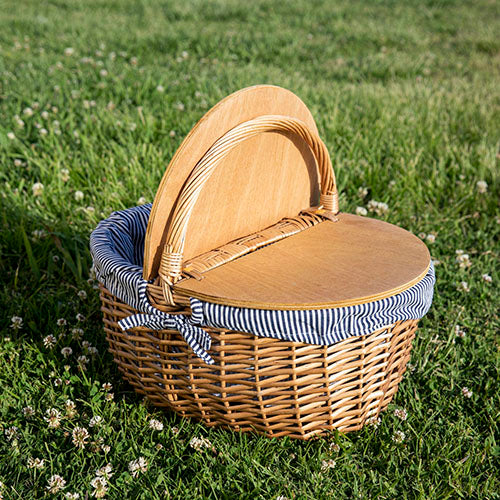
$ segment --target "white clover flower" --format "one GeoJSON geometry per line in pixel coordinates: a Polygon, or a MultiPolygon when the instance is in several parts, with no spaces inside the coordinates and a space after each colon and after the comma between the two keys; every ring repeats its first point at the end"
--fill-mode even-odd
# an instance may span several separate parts
{"type": "Polygon", "coordinates": [[[36,101],[32,103],[32,108],[36,110],[37,109],[39,109],[40,105],[40,103],[36,101]]]}
{"type": "Polygon", "coordinates": [[[84,316],[80,313],[79,312],[76,316],[77,321],[82,322],[85,320],[85,316],[84,316]]]}
{"type": "Polygon", "coordinates": [[[169,133],[169,136],[172,137],[172,138],[176,136],[176,134],[175,130],[171,130],[169,133]]]}
{"type": "Polygon", "coordinates": [[[355,211],[356,215],[361,216],[366,216],[368,213],[367,209],[363,207],[359,206],[357,206],[355,211]]]}
{"type": "Polygon", "coordinates": [[[65,402],[66,413],[67,417],[71,419],[71,418],[75,417],[78,413],[76,409],[76,405],[74,401],[73,401],[69,399],[65,402]]]}
{"type": "Polygon", "coordinates": [[[38,182],[34,184],[33,183],[32,190],[33,196],[40,196],[42,195],[44,190],[44,186],[42,183],[38,182]]]}
{"type": "Polygon", "coordinates": [[[111,391],[113,387],[111,383],[107,382],[102,384],[102,389],[107,392],[111,391]]]}
{"type": "Polygon", "coordinates": [[[363,201],[368,195],[368,188],[364,187],[365,186],[360,186],[358,189],[358,195],[363,201]]]}
{"type": "Polygon", "coordinates": [[[368,210],[372,212],[375,212],[378,216],[383,215],[387,213],[389,209],[387,204],[383,202],[379,202],[375,200],[370,200],[367,205],[368,210]]]}
{"type": "Polygon", "coordinates": [[[48,335],[43,339],[43,343],[46,348],[51,348],[55,345],[57,340],[56,339],[53,335],[48,335]]]}
{"type": "Polygon", "coordinates": [[[161,93],[163,93],[165,89],[162,85],[158,85],[156,88],[157,91],[161,93]]]}
{"type": "Polygon", "coordinates": [[[177,436],[179,434],[180,430],[178,427],[175,426],[171,428],[171,431],[174,436],[177,436]]]}
{"type": "Polygon", "coordinates": [[[366,421],[366,424],[372,426],[376,428],[378,428],[381,423],[381,421],[380,417],[372,416],[373,417],[369,417],[366,421]]]}
{"type": "Polygon", "coordinates": [[[23,162],[19,159],[15,159],[14,162],[14,166],[19,167],[23,165],[23,162]]]}
{"type": "Polygon", "coordinates": [[[48,133],[47,129],[43,128],[42,127],[39,131],[39,133],[43,136],[47,135],[48,133]]]}
{"type": "Polygon", "coordinates": [[[324,472],[329,470],[335,468],[336,464],[335,460],[331,459],[327,460],[322,460],[321,471],[324,472]]]}
{"type": "Polygon", "coordinates": [[[47,232],[43,229],[37,229],[32,232],[32,235],[33,239],[38,240],[44,239],[47,235],[47,232]]]}
{"type": "Polygon", "coordinates": [[[79,328],[73,328],[71,331],[72,336],[73,340],[78,340],[82,337],[84,332],[83,329],[79,328]]]}
{"type": "Polygon", "coordinates": [[[137,202],[139,204],[137,205],[142,205],[146,203],[147,202],[145,197],[140,197],[137,202]]]}
{"type": "Polygon", "coordinates": [[[114,394],[109,392],[107,394],[106,392],[105,399],[107,401],[112,401],[114,398],[114,394]]]}
{"type": "Polygon", "coordinates": [[[18,435],[18,427],[14,426],[12,426],[7,428],[6,428],[4,432],[7,440],[10,441],[17,439],[18,435]]]}
{"type": "Polygon", "coordinates": [[[49,117],[49,112],[46,110],[44,110],[40,115],[43,119],[47,120],[49,117]]]}
{"type": "Polygon", "coordinates": [[[137,127],[136,123],[132,122],[129,126],[129,130],[131,131],[135,131],[137,127]]]}
{"type": "Polygon", "coordinates": [[[492,281],[492,277],[488,274],[484,273],[486,274],[482,274],[482,277],[483,281],[488,282],[486,283],[491,283],[492,281]]]}
{"type": "Polygon", "coordinates": [[[67,320],[64,318],[59,318],[57,321],[57,325],[60,326],[66,326],[67,324],[67,320]]]}
{"type": "Polygon", "coordinates": [[[44,419],[48,424],[49,429],[50,428],[59,428],[61,419],[61,415],[60,411],[55,408],[51,408],[46,410],[46,415],[44,419]]]}
{"type": "Polygon", "coordinates": [[[69,500],[77,500],[80,498],[80,494],[76,492],[72,493],[71,492],[67,492],[65,495],[65,498],[69,500]]]}
{"type": "Polygon", "coordinates": [[[7,134],[7,138],[10,140],[14,140],[16,137],[14,133],[12,132],[8,132],[7,134]]]}
{"type": "Polygon", "coordinates": [[[468,284],[469,283],[465,281],[461,281],[457,288],[457,290],[466,292],[470,292],[470,288],[468,284]]]}
{"type": "Polygon", "coordinates": [[[62,379],[60,378],[55,378],[54,381],[54,386],[58,387],[58,386],[62,385],[62,379]]]}
{"type": "Polygon", "coordinates": [[[111,448],[109,445],[103,445],[102,447],[102,451],[106,454],[110,452],[111,448]]]}
{"type": "Polygon", "coordinates": [[[428,234],[425,239],[426,239],[427,242],[431,244],[435,242],[436,238],[437,237],[433,234],[428,234]]]}
{"type": "Polygon", "coordinates": [[[404,421],[406,420],[408,415],[406,410],[404,409],[395,409],[394,411],[394,415],[401,420],[404,421]]]}
{"type": "Polygon", "coordinates": [[[23,318],[18,316],[13,316],[11,319],[11,323],[10,327],[16,331],[22,328],[23,326],[23,318]]]}
{"type": "Polygon", "coordinates": [[[107,486],[107,482],[106,478],[102,477],[97,477],[92,480],[90,484],[94,490],[91,495],[96,498],[104,498],[106,495],[108,490],[107,486]]]}
{"type": "Polygon", "coordinates": [[[88,349],[88,353],[93,356],[96,356],[98,353],[98,349],[96,347],[92,346],[91,345],[88,349]]]}
{"type": "Polygon", "coordinates": [[[456,257],[455,261],[458,263],[460,268],[467,268],[471,266],[470,258],[469,255],[462,250],[458,249],[460,250],[456,250],[456,257]]]}
{"type": "Polygon", "coordinates": [[[90,437],[89,433],[87,429],[82,427],[75,427],[72,432],[72,441],[74,445],[78,448],[83,449],[87,443],[87,441],[90,437]]]}
{"type": "Polygon", "coordinates": [[[102,417],[98,415],[97,415],[95,416],[94,416],[90,419],[89,424],[90,427],[98,426],[102,424],[102,417]]]}
{"type": "Polygon", "coordinates": [[[62,169],[60,172],[60,176],[62,181],[65,182],[69,181],[70,177],[70,171],[67,169],[62,169]]]}
{"type": "Polygon", "coordinates": [[[488,184],[483,180],[481,180],[476,183],[476,185],[477,189],[480,194],[482,194],[486,193],[488,188],[488,184]]]}
{"type": "Polygon", "coordinates": [[[392,437],[392,440],[396,443],[402,443],[405,439],[405,433],[401,431],[395,431],[395,432],[392,437]]]}
{"type": "Polygon", "coordinates": [[[78,363],[82,365],[88,364],[89,360],[87,356],[84,355],[80,355],[77,359],[78,363]]]}
{"type": "Polygon", "coordinates": [[[388,205],[386,204],[387,203],[379,202],[378,206],[378,210],[376,211],[378,215],[382,215],[388,213],[389,209],[388,205]]]}
{"type": "Polygon", "coordinates": [[[158,431],[162,431],[164,427],[164,424],[160,421],[156,419],[151,419],[149,422],[149,428],[158,431]]]}
{"type": "Polygon", "coordinates": [[[180,111],[184,111],[185,109],[185,105],[181,102],[177,102],[174,107],[178,110],[180,111]]]}
{"type": "Polygon", "coordinates": [[[190,441],[189,445],[193,448],[198,451],[204,448],[211,449],[209,450],[215,451],[215,449],[213,445],[207,438],[201,437],[202,438],[197,437],[193,437],[190,441]]]}
{"type": "Polygon", "coordinates": [[[28,468],[36,469],[40,470],[44,468],[44,459],[29,457],[27,463],[28,468]]]}
{"type": "Polygon", "coordinates": [[[473,394],[471,390],[469,388],[465,387],[462,388],[462,393],[464,397],[469,398],[471,398],[473,394]]]}
{"type": "Polygon", "coordinates": [[[112,469],[112,465],[108,463],[108,464],[96,470],[96,476],[99,477],[103,477],[106,479],[110,479],[113,474],[112,469]]]}
{"type": "Polygon", "coordinates": [[[340,447],[337,443],[333,442],[329,444],[329,450],[330,452],[334,452],[336,453],[340,451],[340,447]]]}
{"type": "Polygon", "coordinates": [[[46,489],[47,489],[49,493],[55,494],[59,492],[63,489],[65,488],[66,482],[60,475],[52,475],[49,480],[46,489]]]}
{"type": "Polygon", "coordinates": [[[74,194],[74,197],[76,201],[80,201],[83,200],[84,196],[84,193],[80,191],[76,191],[74,194]]]}
{"type": "Polygon", "coordinates": [[[78,297],[83,300],[85,300],[87,298],[87,294],[84,290],[80,290],[78,293],[78,297]]]}
{"type": "Polygon", "coordinates": [[[64,55],[67,56],[71,56],[73,55],[75,51],[74,48],[70,47],[68,47],[64,49],[64,55]]]}
{"type": "Polygon", "coordinates": [[[61,354],[62,354],[64,358],[68,358],[72,353],[73,351],[71,347],[67,346],[68,347],[63,347],[61,350],[61,354]]]}
{"type": "Polygon", "coordinates": [[[132,66],[136,66],[138,64],[138,60],[137,57],[133,57],[129,59],[131,60],[129,61],[132,66]]]}
{"type": "Polygon", "coordinates": [[[456,336],[460,338],[464,338],[466,334],[464,330],[458,325],[456,325],[455,328],[455,332],[456,336]]]}
{"type": "Polygon", "coordinates": [[[431,259],[434,266],[437,266],[441,264],[441,261],[437,259],[431,259]]]}
{"type": "Polygon", "coordinates": [[[25,123],[22,119],[18,118],[16,119],[16,123],[19,128],[23,128],[25,124],[25,123]]]}
{"type": "Polygon", "coordinates": [[[108,76],[108,71],[105,69],[101,69],[99,73],[101,77],[105,77],[108,76]]]}
{"type": "Polygon", "coordinates": [[[137,459],[130,462],[128,466],[129,470],[134,478],[140,473],[144,473],[148,471],[147,470],[148,464],[145,458],[141,456],[137,459]]]}
{"type": "Polygon", "coordinates": [[[22,411],[24,416],[27,418],[29,418],[34,415],[35,412],[32,406],[25,406],[22,411]]]}
{"type": "Polygon", "coordinates": [[[23,114],[28,117],[31,117],[34,113],[32,108],[31,107],[27,107],[23,110],[23,114]]]}

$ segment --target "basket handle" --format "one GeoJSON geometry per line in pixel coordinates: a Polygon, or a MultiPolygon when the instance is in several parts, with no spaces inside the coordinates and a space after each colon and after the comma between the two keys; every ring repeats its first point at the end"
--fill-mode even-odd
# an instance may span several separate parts
{"type": "Polygon", "coordinates": [[[300,120],[286,116],[276,115],[264,115],[252,120],[244,122],[230,130],[216,141],[198,162],[188,178],[177,201],[167,236],[164,251],[162,255],[159,272],[165,299],[168,304],[175,305],[170,287],[181,278],[184,244],[188,223],[194,207],[201,191],[220,161],[233,149],[242,142],[258,134],[266,132],[282,132],[294,134],[303,139],[309,146],[317,162],[320,180],[320,206],[327,212],[338,213],[338,197],[335,178],[328,150],[320,138],[308,128],[306,124],[300,120]]]}

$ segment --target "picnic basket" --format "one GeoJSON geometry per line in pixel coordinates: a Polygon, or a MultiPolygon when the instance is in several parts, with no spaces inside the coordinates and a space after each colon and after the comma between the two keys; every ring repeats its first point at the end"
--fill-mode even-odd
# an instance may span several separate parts
{"type": "Polygon", "coordinates": [[[91,237],[91,249],[100,288],[105,333],[118,368],[137,392],[146,395],[154,404],[203,421],[208,426],[220,425],[241,431],[255,431],[268,436],[306,439],[337,429],[345,432],[357,430],[387,407],[396,392],[406,369],[418,321],[429,309],[435,280],[427,246],[411,233],[383,221],[339,212],[336,182],[328,150],[319,137],[313,117],[300,98],[282,88],[263,85],[244,89],[222,100],[198,122],[179,147],[163,177],[153,203],[118,212],[101,222],[91,237]]]}

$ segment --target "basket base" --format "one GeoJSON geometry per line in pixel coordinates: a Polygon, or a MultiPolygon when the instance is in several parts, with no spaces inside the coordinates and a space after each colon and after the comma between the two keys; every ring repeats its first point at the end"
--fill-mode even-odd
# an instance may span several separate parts
{"type": "Polygon", "coordinates": [[[204,328],[212,337],[211,355],[215,361],[215,365],[206,365],[192,352],[178,332],[171,330],[152,331],[141,327],[123,333],[118,325],[118,320],[138,312],[122,302],[101,286],[101,296],[104,325],[110,350],[121,372],[138,393],[143,394],[157,406],[170,409],[185,417],[201,420],[208,426],[221,426],[244,432],[251,431],[271,437],[287,436],[299,439],[308,439],[337,429],[343,432],[360,430],[369,418],[377,418],[391,401],[405,372],[417,326],[418,320],[401,321],[371,334],[350,338],[330,346],[312,345],[259,337],[247,333],[211,328],[204,328]]]}

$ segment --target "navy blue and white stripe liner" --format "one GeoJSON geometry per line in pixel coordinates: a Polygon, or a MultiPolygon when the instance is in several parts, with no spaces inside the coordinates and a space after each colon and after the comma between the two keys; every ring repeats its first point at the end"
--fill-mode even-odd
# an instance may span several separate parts
{"type": "Polygon", "coordinates": [[[259,336],[320,345],[330,345],[350,337],[368,334],[402,320],[419,319],[426,314],[432,302],[435,277],[432,261],[427,275],[411,288],[394,296],[360,305],[337,308],[289,311],[241,308],[210,303],[191,298],[192,315],[173,315],[159,311],[150,304],[146,295],[147,282],[142,278],[144,240],[152,204],[148,204],[114,213],[107,219],[101,222],[93,232],[90,239],[90,246],[97,279],[114,295],[142,313],[120,320],[119,325],[124,331],[139,326],[145,326],[154,330],[177,329],[196,354],[209,365],[214,361],[207,352],[211,344],[210,336],[201,326],[222,328],[250,333],[259,336]]]}

